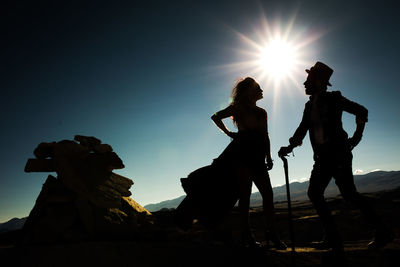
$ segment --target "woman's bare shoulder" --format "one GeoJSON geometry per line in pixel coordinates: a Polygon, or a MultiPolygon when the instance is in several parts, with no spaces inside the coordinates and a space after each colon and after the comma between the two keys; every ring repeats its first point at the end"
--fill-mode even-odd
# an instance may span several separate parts
{"type": "Polygon", "coordinates": [[[264,108],[257,106],[256,106],[259,111],[264,113],[267,114],[267,112],[264,108]]]}
{"type": "Polygon", "coordinates": [[[223,118],[229,117],[235,115],[237,112],[237,107],[231,104],[229,106],[215,113],[213,116],[217,117],[222,119],[223,118]]]}

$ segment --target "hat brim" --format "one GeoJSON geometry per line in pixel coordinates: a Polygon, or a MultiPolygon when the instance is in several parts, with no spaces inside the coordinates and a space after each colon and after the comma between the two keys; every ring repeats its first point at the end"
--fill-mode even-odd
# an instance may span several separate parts
{"type": "MultiPolygon", "coordinates": [[[[305,70],[309,75],[310,71],[309,69],[308,69],[305,70]]],[[[328,86],[332,86],[328,80],[327,84],[328,86]]]]}

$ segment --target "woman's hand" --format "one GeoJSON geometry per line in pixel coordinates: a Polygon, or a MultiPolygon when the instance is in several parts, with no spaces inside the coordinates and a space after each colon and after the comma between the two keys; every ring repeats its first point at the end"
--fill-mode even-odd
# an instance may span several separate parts
{"type": "Polygon", "coordinates": [[[356,147],[358,145],[361,140],[362,136],[358,135],[354,135],[353,137],[349,138],[348,139],[348,143],[350,147],[350,150],[353,150],[355,146],[356,147]]]}
{"type": "Polygon", "coordinates": [[[229,131],[227,134],[230,138],[235,139],[237,137],[238,133],[237,132],[233,132],[229,131]]]}
{"type": "Polygon", "coordinates": [[[223,110],[217,112],[212,115],[211,118],[212,120],[215,124],[221,131],[227,135],[232,138],[235,138],[237,134],[238,133],[236,133],[229,131],[222,121],[222,119],[233,116],[234,114],[234,107],[231,105],[229,106],[223,110]]]}
{"type": "Polygon", "coordinates": [[[273,167],[273,161],[271,157],[267,157],[266,160],[266,166],[268,171],[272,169],[273,167]]]}

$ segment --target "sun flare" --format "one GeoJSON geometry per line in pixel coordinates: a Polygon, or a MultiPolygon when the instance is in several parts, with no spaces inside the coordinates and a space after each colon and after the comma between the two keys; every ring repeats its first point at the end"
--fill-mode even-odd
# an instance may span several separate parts
{"type": "Polygon", "coordinates": [[[259,63],[261,68],[267,73],[265,74],[272,76],[273,79],[279,80],[284,77],[292,74],[293,68],[296,62],[296,52],[293,46],[286,42],[278,38],[272,40],[261,50],[259,63]]]}
{"type": "Polygon", "coordinates": [[[264,88],[268,88],[274,92],[274,98],[277,99],[281,91],[293,92],[293,88],[297,89],[302,95],[304,91],[303,83],[306,76],[305,69],[311,65],[315,60],[318,49],[314,44],[325,32],[310,31],[312,30],[295,23],[296,14],[289,18],[285,21],[277,19],[271,23],[263,14],[257,27],[245,34],[234,29],[230,28],[239,41],[234,49],[233,60],[226,64],[218,66],[223,73],[231,73],[237,77],[245,77],[250,76],[255,78],[264,88]]]}

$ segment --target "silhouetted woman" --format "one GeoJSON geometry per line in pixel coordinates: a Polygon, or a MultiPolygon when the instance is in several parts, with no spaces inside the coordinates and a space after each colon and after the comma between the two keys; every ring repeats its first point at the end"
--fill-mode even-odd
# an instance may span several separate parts
{"type": "Polygon", "coordinates": [[[273,193],[268,172],[273,166],[270,150],[270,141],[268,133],[267,117],[267,113],[264,109],[257,106],[256,102],[263,98],[263,92],[259,85],[253,78],[247,77],[237,83],[232,92],[232,103],[226,108],[215,113],[211,118],[220,130],[233,139],[233,140],[215,161],[227,162],[237,176],[239,187],[239,207],[242,230],[242,241],[247,245],[252,246],[256,244],[252,235],[249,223],[249,210],[252,181],[256,185],[263,199],[263,209],[266,221],[266,239],[272,241],[275,247],[279,249],[285,249],[286,245],[280,240],[276,232],[274,221],[274,214],[273,193]],[[239,132],[230,132],[221,120],[228,117],[232,118],[239,132]]]}

